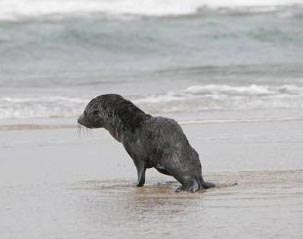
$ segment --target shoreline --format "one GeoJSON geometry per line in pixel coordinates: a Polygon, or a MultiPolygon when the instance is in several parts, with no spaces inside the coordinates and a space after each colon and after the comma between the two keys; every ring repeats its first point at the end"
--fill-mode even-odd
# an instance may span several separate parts
{"type": "MultiPolygon", "coordinates": [[[[19,123],[15,122],[15,120],[10,123],[6,122],[0,123],[0,131],[7,131],[30,130],[59,129],[76,129],[80,127],[77,123],[74,124],[70,123],[66,123],[62,124],[57,121],[63,120],[58,118],[55,122],[49,123],[50,119],[44,119],[39,123],[27,123],[23,121],[19,123]]],[[[303,122],[303,118],[299,117],[300,118],[286,118],[256,119],[219,119],[191,120],[185,121],[181,120],[177,122],[182,126],[191,125],[214,124],[235,124],[239,123],[242,124],[275,122],[303,122]]],[[[73,119],[62,119],[67,122],[76,121],[73,119]]]]}

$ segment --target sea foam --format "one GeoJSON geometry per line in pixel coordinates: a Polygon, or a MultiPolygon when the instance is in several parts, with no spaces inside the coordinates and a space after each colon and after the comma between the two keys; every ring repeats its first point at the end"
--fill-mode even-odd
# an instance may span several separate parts
{"type": "MultiPolygon", "coordinates": [[[[194,114],[202,111],[225,110],[234,110],[261,109],[303,109],[303,88],[295,85],[268,86],[264,85],[255,85],[239,86],[212,84],[210,85],[199,85],[191,86],[183,90],[166,92],[161,94],[147,95],[125,96],[125,98],[129,98],[146,112],[159,115],[185,113],[194,114]]],[[[0,98],[0,119],[53,118],[68,118],[77,117],[81,112],[89,100],[88,98],[81,98],[57,96],[40,96],[36,97],[4,97],[0,98]]]]}

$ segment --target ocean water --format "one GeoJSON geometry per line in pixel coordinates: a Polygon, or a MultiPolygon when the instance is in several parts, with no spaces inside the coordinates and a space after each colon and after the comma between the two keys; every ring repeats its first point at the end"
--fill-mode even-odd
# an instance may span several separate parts
{"type": "Polygon", "coordinates": [[[94,96],[106,93],[118,93],[132,100],[147,112],[157,115],[169,116],[183,122],[242,120],[303,120],[303,1],[260,1],[256,0],[223,2],[206,0],[174,1],[163,1],[107,0],[99,1],[69,0],[63,1],[37,0],[1,0],[0,5],[0,124],[48,121],[49,120],[74,122],[88,101],[94,96]]]}

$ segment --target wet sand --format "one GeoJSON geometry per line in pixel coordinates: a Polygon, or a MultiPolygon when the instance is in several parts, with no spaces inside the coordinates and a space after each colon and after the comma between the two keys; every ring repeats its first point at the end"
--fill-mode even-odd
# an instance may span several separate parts
{"type": "Polygon", "coordinates": [[[83,132],[80,138],[76,129],[62,128],[33,130],[29,127],[25,130],[0,130],[0,204],[0,237],[5,239],[50,238],[178,238],[194,237],[201,238],[301,238],[303,234],[303,134],[301,121],[284,122],[230,123],[182,125],[193,146],[199,151],[206,180],[218,183],[219,188],[193,193],[174,193],[178,184],[173,178],[162,175],[154,170],[147,171],[147,182],[144,188],[136,188],[136,171],[131,160],[122,147],[105,132],[100,130],[83,132]],[[235,182],[239,184],[235,186],[226,186],[235,182]]]}

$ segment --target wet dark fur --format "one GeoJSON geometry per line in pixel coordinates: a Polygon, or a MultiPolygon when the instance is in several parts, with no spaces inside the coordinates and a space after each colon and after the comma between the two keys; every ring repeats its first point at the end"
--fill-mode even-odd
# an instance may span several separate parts
{"type": "Polygon", "coordinates": [[[138,186],[143,186],[145,182],[145,169],[154,167],[161,173],[175,177],[182,185],[178,190],[195,191],[216,186],[215,185],[204,181],[202,175],[202,169],[198,153],[192,148],[178,123],[172,119],[161,117],[154,117],[145,113],[131,102],[116,94],[100,95],[93,99],[86,107],[83,114],[78,118],[78,123],[89,128],[104,128],[108,130],[115,139],[122,143],[127,152],[133,160],[138,172],[138,186]]]}
{"type": "Polygon", "coordinates": [[[108,109],[108,107],[112,107],[113,111],[113,115],[117,116],[121,121],[123,125],[125,130],[129,130],[134,133],[136,128],[140,127],[142,123],[143,122],[148,118],[152,116],[146,114],[140,109],[131,102],[122,98],[118,97],[115,101],[110,101],[111,99],[110,95],[107,95],[103,97],[106,99],[103,104],[102,104],[104,108],[108,109]]]}

